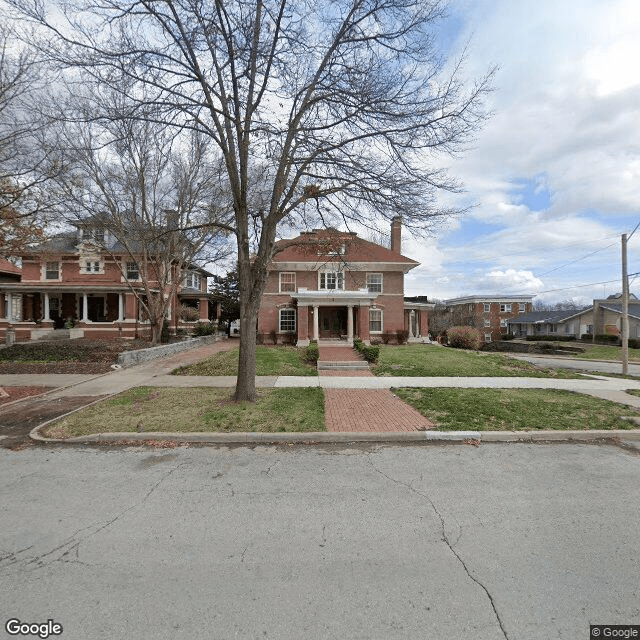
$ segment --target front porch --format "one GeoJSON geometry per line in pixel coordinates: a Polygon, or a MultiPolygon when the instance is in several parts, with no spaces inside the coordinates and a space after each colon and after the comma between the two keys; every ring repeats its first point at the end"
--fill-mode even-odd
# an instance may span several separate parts
{"type": "Polygon", "coordinates": [[[342,345],[353,345],[354,336],[358,336],[363,342],[368,342],[370,338],[369,323],[369,311],[375,304],[376,294],[363,289],[356,291],[341,291],[337,290],[323,291],[311,291],[301,288],[292,296],[297,302],[297,346],[306,346],[313,340],[317,342],[338,341],[342,345]]]}

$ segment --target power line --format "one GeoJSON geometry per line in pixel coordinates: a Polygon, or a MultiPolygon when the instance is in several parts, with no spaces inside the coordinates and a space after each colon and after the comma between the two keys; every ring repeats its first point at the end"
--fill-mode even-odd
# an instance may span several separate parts
{"type": "MultiPolygon", "coordinates": [[[[573,285],[568,287],[553,289],[546,290],[537,292],[536,295],[541,295],[539,294],[561,291],[565,291],[574,289],[579,288],[583,288],[619,282],[619,278],[615,278],[617,279],[611,280],[591,283],[578,285],[573,285]]],[[[632,274],[628,274],[631,276],[636,276],[640,275],[640,271],[632,274]]]]}

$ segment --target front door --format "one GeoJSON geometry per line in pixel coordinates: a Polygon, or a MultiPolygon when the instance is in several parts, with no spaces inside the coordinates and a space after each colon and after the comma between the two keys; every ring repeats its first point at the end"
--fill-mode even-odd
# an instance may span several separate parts
{"type": "Polygon", "coordinates": [[[347,310],[343,307],[319,307],[319,337],[322,339],[338,339],[347,334],[347,310]]]}

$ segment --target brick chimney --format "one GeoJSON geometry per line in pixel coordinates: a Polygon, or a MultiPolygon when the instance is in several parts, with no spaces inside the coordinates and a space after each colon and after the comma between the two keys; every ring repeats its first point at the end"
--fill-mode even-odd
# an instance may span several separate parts
{"type": "Polygon", "coordinates": [[[400,216],[397,216],[392,219],[391,226],[391,239],[390,250],[401,254],[401,241],[402,219],[400,216]]]}

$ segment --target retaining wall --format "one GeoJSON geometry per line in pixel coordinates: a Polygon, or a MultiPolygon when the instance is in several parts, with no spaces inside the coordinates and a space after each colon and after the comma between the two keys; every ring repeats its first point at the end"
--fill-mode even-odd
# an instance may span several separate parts
{"type": "Polygon", "coordinates": [[[165,344],[145,349],[128,351],[120,353],[118,357],[118,364],[124,367],[131,366],[159,358],[179,352],[189,350],[205,344],[210,344],[222,339],[222,336],[203,336],[205,337],[193,338],[181,342],[165,344]]]}

